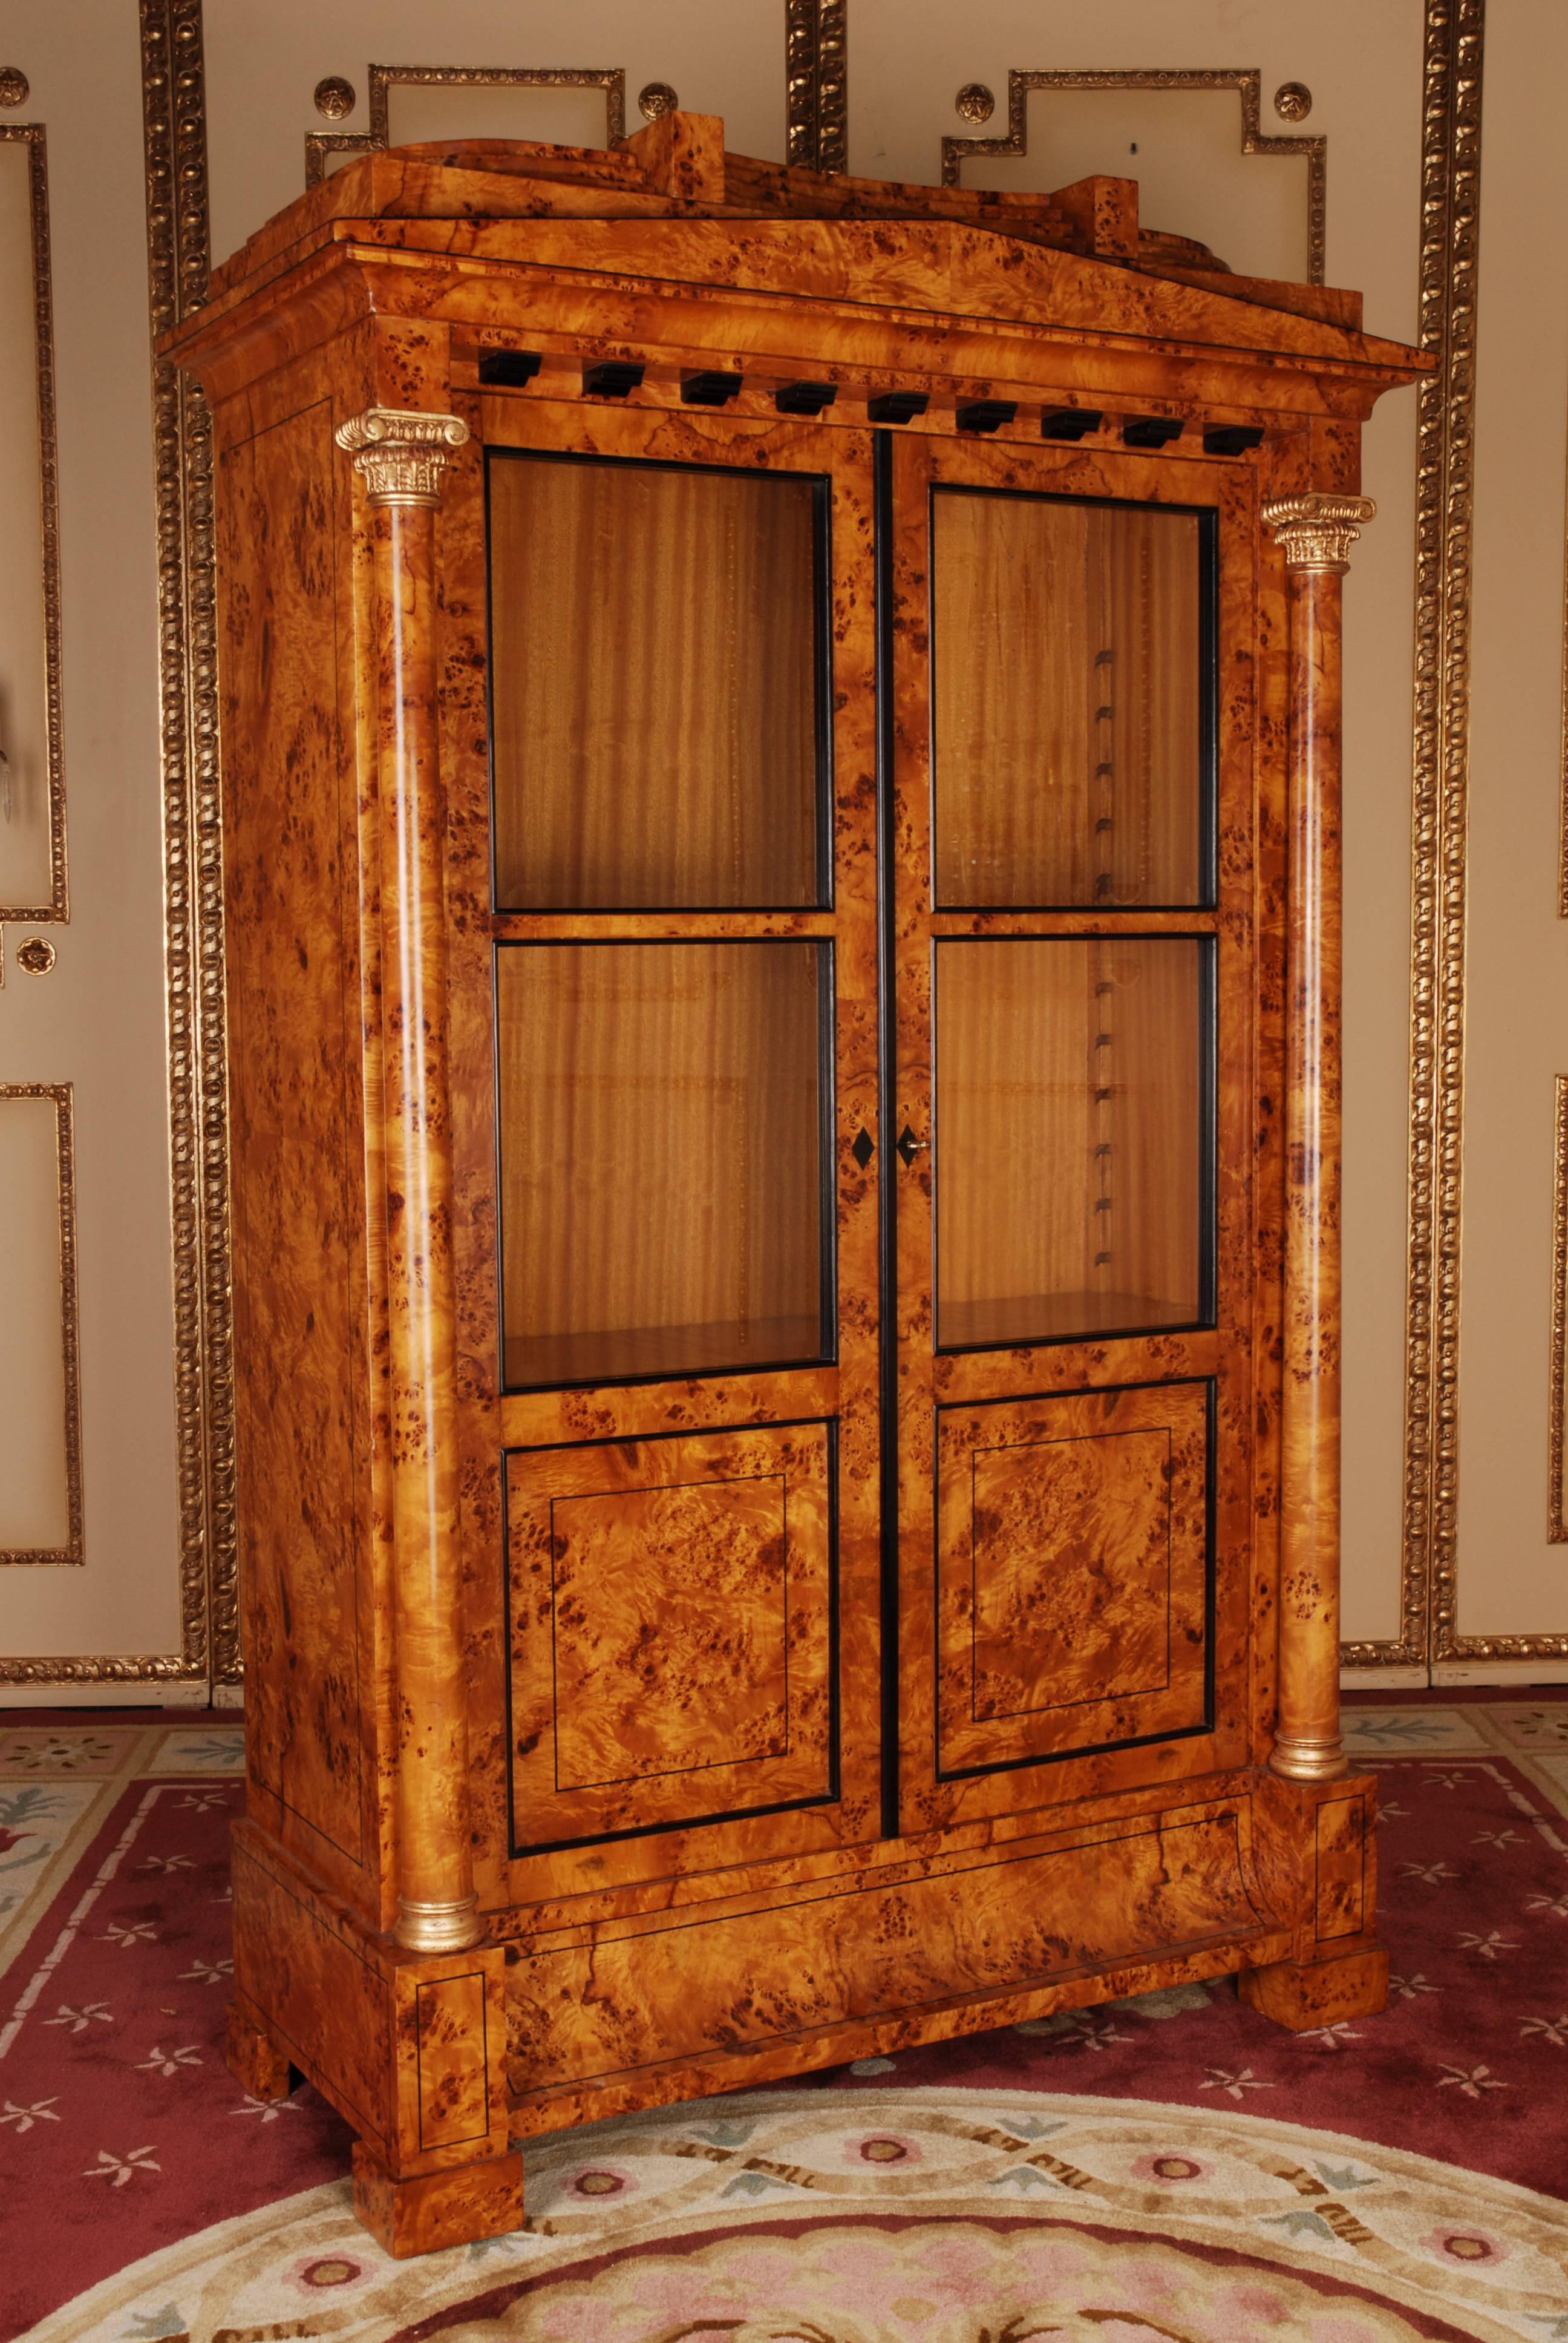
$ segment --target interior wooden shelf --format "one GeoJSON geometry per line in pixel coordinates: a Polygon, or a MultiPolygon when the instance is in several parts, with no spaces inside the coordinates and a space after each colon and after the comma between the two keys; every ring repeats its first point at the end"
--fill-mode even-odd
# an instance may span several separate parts
{"type": "Polygon", "coordinates": [[[1193,1304],[1132,1292],[1081,1291],[944,1303],[940,1336],[940,1348],[953,1350],[1062,1339],[1066,1337],[1159,1329],[1192,1323],[1193,1304]]]}
{"type": "Polygon", "coordinates": [[[820,1317],[810,1313],[746,1322],[731,1321],[508,1338],[503,1348],[506,1389],[548,1388],[559,1384],[617,1382],[793,1363],[818,1363],[825,1356],[820,1317]]]}

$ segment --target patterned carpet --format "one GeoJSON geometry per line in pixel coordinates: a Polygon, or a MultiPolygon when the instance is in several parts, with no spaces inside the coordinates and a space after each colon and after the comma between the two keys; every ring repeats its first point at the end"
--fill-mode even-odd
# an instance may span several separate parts
{"type": "Polygon", "coordinates": [[[528,2148],[529,2223],[508,2239],[398,2266],[379,2254],[347,2210],[346,2127],[308,2089],[280,2107],[249,2101],[221,2064],[227,1976],[226,1829],[240,1801],[238,1731],[232,1720],[24,1721],[0,1736],[0,2194],[12,2236],[0,2269],[0,2335],[144,2343],[177,2338],[502,2335],[534,2343],[998,2343],[1044,2333],[1202,2343],[1298,2336],[1321,2343],[1451,2336],[1568,2337],[1568,1700],[1409,1702],[1352,1710],[1356,1749],[1382,1775],[1384,1927],[1399,1984],[1387,2015],[1292,2037],[1246,2009],[1222,1980],[836,2069],[787,2089],[730,2097],[536,2142],[528,2148]]]}
{"type": "Polygon", "coordinates": [[[1050,2334],[1113,2343],[1412,2343],[1412,2339],[1568,2335],[1568,2208],[1557,2200],[1360,2142],[1241,2114],[1049,2093],[885,2089],[749,2094],[561,2136],[528,2152],[528,2227],[508,2237],[404,2264],[385,2258],[355,2222],[340,2181],[206,2232],[104,2285],[36,2329],[35,2343],[186,2337],[238,2343],[325,2333],[387,2343],[487,2337],[522,2343],[1015,2343],[1050,2334]]]}

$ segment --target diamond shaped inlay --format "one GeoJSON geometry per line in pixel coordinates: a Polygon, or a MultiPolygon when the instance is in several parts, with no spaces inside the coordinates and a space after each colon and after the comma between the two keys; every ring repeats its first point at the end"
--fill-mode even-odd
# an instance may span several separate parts
{"type": "Polygon", "coordinates": [[[851,1146],[851,1152],[863,1172],[874,1152],[874,1142],[862,1126],[851,1146]]]}

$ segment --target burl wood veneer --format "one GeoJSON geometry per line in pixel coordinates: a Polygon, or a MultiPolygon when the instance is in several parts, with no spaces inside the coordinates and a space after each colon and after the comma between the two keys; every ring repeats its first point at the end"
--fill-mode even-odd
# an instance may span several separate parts
{"type": "Polygon", "coordinates": [[[368,156],[300,198],[214,275],[211,305],[167,339],[210,400],[216,440],[248,1816],[236,1829],[234,2066],[258,2097],[310,2077],[354,2126],[359,2212],[397,2254],[485,2237],[521,2217],[519,2135],[1192,1977],[1233,1972],[1254,2006],[1296,2027],[1380,2006],[1371,1782],[1347,1775],[1337,1727],[1339,577],[1357,528],[1360,423],[1430,360],[1362,333],[1356,296],[1238,278],[1201,246],[1139,229],[1135,186],[1106,177],[1037,197],[829,180],[727,154],[717,120],[675,113],[609,153],[491,142],[368,156]]]}

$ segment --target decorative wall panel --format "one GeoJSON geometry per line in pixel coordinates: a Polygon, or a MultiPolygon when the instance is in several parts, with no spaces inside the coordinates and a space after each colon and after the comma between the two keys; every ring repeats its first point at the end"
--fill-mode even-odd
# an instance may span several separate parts
{"type": "Polygon", "coordinates": [[[6,555],[0,566],[0,921],[64,920],[67,914],[65,808],[61,706],[61,628],[53,315],[45,130],[44,125],[0,123],[0,508],[6,520],[6,555]]]}
{"type": "MultiPolygon", "coordinates": [[[[394,88],[515,91],[603,91],[604,127],[600,143],[608,146],[617,144],[626,134],[626,75],[622,68],[489,67],[457,65],[371,65],[367,69],[369,122],[365,132],[315,132],[305,135],[306,185],[318,184],[335,158],[384,150],[391,143],[390,98],[394,88]]],[[[565,139],[570,135],[564,126],[534,134],[565,139]]],[[[515,129],[506,135],[525,135],[515,129]]]]}
{"type": "MultiPolygon", "coordinates": [[[[1075,70],[1012,68],[1008,75],[1008,131],[1002,136],[968,137],[946,136],[941,143],[943,185],[959,185],[963,164],[970,158],[1024,156],[1029,151],[1029,99],[1030,92],[1190,92],[1235,89],[1240,96],[1242,156],[1303,156],[1307,163],[1306,270],[1309,282],[1321,285],[1324,278],[1327,196],[1327,138],[1318,135],[1269,136],[1261,127],[1261,75],[1252,69],[1075,70]]],[[[1126,176],[1139,176],[1131,159],[1126,176]]]]}
{"type": "Polygon", "coordinates": [[[72,1086],[0,1083],[0,1416],[9,1462],[0,1482],[0,1564],[82,1564],[84,1555],[72,1086]]]}
{"type": "MultiPolygon", "coordinates": [[[[153,359],[167,998],[183,1650],[180,1663],[147,1662],[146,1674],[210,1673],[216,1681],[238,1680],[236,1585],[220,791],[217,738],[210,423],[200,391],[169,365],[153,359]]],[[[206,119],[200,0],[141,0],[151,334],[156,337],[205,300],[208,263],[206,119]]]]}
{"type": "Polygon", "coordinates": [[[1428,0],[1424,68],[1420,346],[1439,354],[1439,372],[1418,387],[1417,599],[1412,890],[1410,1193],[1402,1630],[1397,1640],[1347,1644],[1346,1664],[1372,1667],[1422,1665],[1452,1632],[1456,1503],[1460,1195],[1464,988],[1465,829],[1468,794],[1469,610],[1483,0],[1428,0]]]}

